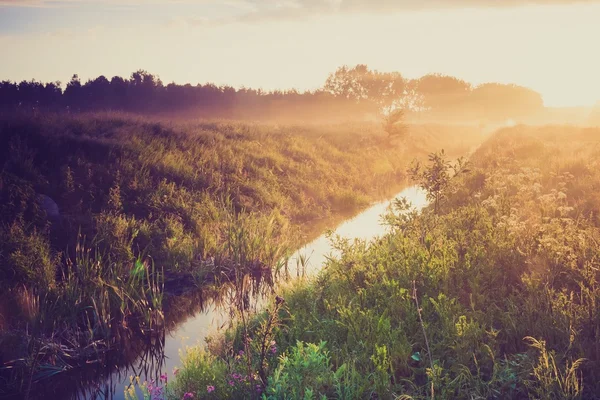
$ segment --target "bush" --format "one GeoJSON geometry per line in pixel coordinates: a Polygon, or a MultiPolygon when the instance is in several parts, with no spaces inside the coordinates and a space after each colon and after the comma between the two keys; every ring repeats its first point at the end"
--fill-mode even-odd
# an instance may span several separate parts
{"type": "Polygon", "coordinates": [[[22,284],[39,288],[53,287],[55,283],[56,266],[59,261],[59,255],[51,251],[47,237],[34,228],[27,228],[23,226],[23,222],[15,221],[9,226],[0,227],[0,282],[9,283],[14,286],[22,284]]]}
{"type": "Polygon", "coordinates": [[[270,377],[266,391],[266,399],[312,399],[325,397],[333,391],[334,375],[326,347],[326,343],[322,342],[318,344],[297,342],[297,344],[289,349],[289,353],[280,356],[279,364],[270,377]]]}
{"type": "Polygon", "coordinates": [[[173,398],[180,399],[184,398],[185,393],[194,393],[194,399],[220,399],[233,398],[233,393],[232,386],[227,383],[228,369],[226,363],[200,348],[196,347],[189,349],[182,354],[182,365],[177,374],[174,381],[168,386],[173,398]]]}

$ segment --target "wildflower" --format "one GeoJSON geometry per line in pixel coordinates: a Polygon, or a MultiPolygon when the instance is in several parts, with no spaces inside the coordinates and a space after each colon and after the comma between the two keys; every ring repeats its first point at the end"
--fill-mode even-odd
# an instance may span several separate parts
{"type": "Polygon", "coordinates": [[[173,375],[176,376],[177,376],[177,375],[179,372],[179,368],[175,367],[173,369],[173,375]]]}
{"type": "Polygon", "coordinates": [[[165,374],[161,374],[160,377],[160,381],[166,383],[167,383],[168,379],[168,377],[166,373],[165,374]]]}
{"type": "Polygon", "coordinates": [[[194,394],[190,392],[186,392],[184,395],[182,400],[192,399],[194,396],[194,394]]]}
{"type": "Polygon", "coordinates": [[[238,356],[243,356],[245,354],[243,350],[240,350],[238,354],[240,355],[238,356]]]}
{"type": "Polygon", "coordinates": [[[215,391],[215,387],[212,385],[208,385],[207,388],[207,392],[210,393],[211,393],[215,391]]]}
{"type": "Polygon", "coordinates": [[[228,384],[231,386],[234,386],[234,382],[230,380],[229,382],[228,380],[228,384]]]}
{"type": "Polygon", "coordinates": [[[263,393],[262,392],[262,388],[260,384],[257,384],[256,387],[256,392],[259,394],[263,393]]]}

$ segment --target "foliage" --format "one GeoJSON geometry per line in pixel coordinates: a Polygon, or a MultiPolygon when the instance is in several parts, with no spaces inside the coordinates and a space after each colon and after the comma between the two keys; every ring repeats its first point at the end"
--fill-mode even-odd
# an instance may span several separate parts
{"type": "MultiPolygon", "coordinates": [[[[303,128],[224,123],[166,126],[118,116],[106,115],[68,118],[47,116],[39,119],[4,118],[0,126],[1,154],[8,161],[2,166],[0,187],[2,231],[8,238],[2,241],[3,279],[0,285],[21,282],[44,287],[62,275],[56,257],[72,258],[79,230],[113,262],[125,264],[133,262],[138,254],[147,254],[169,274],[192,273],[210,280],[215,267],[203,262],[215,258],[219,268],[230,268],[231,264],[264,263],[273,268],[288,243],[287,238],[301,228],[303,234],[311,233],[311,222],[354,212],[400,186],[404,177],[402,160],[396,158],[397,148],[380,148],[377,134],[362,134],[350,128],[303,128]],[[60,214],[56,221],[47,217],[38,200],[41,194],[57,202],[60,214]],[[44,267],[32,268],[32,261],[44,267]]],[[[427,137],[423,144],[446,140],[442,130],[437,137],[427,137]]]]}
{"type": "Polygon", "coordinates": [[[358,65],[352,68],[345,66],[339,68],[329,76],[324,86],[324,90],[331,93],[337,97],[349,99],[359,103],[370,102],[376,107],[375,111],[381,110],[395,106],[403,98],[406,84],[406,80],[397,72],[389,73],[385,73],[369,70],[366,65],[358,65]]]}
{"type": "MultiPolygon", "coordinates": [[[[0,117],[0,226],[0,287],[6,295],[0,297],[2,363],[12,362],[12,370],[2,369],[1,374],[23,373],[14,380],[17,390],[36,382],[106,360],[105,356],[125,337],[151,341],[164,330],[164,299],[211,285],[236,288],[241,298],[268,288],[278,274],[284,274],[285,257],[290,246],[299,246],[319,229],[316,223],[331,223],[398,189],[404,183],[404,161],[398,157],[399,148],[380,145],[383,134],[376,124],[332,126],[280,126],[225,122],[161,123],[115,114],[92,115],[42,115],[36,118],[0,117]],[[13,332],[25,332],[15,346],[13,332]],[[39,369],[50,368],[51,374],[36,375],[39,369]]],[[[253,363],[253,369],[266,380],[267,363],[263,362],[271,346],[266,346],[253,363]]],[[[418,142],[422,147],[447,141],[447,130],[442,129],[418,142]]],[[[133,77],[143,87],[149,77],[133,77]]],[[[464,152],[465,142],[453,149],[464,152]]]]}
{"type": "Polygon", "coordinates": [[[412,80],[404,78],[400,72],[382,72],[369,69],[366,65],[360,64],[353,67],[343,66],[330,74],[322,88],[313,91],[299,92],[295,90],[279,91],[266,91],[247,88],[237,89],[227,85],[217,86],[211,83],[194,85],[164,84],[160,78],[144,70],[135,71],[128,77],[115,76],[109,79],[102,75],[83,83],[75,73],[63,90],[60,82],[43,83],[35,80],[18,82],[0,81],[0,112],[34,114],[47,111],[72,113],[108,111],[132,112],[150,115],[167,113],[189,118],[208,117],[251,119],[313,121],[347,120],[350,114],[353,120],[363,119],[373,113],[401,108],[411,111],[415,117],[430,117],[434,120],[449,119],[468,121],[490,120],[501,121],[511,118],[536,116],[543,108],[542,96],[533,90],[513,85],[486,83],[473,88],[470,84],[453,77],[431,74],[412,80]]]}
{"type": "Polygon", "coordinates": [[[12,288],[2,302],[9,305],[10,314],[6,315],[15,331],[20,332],[20,339],[10,347],[10,333],[0,336],[0,346],[3,350],[3,364],[0,372],[13,375],[5,387],[22,392],[28,392],[32,387],[58,375],[65,374],[89,364],[105,363],[116,337],[122,338],[130,336],[150,339],[155,338],[164,326],[163,304],[163,272],[155,267],[149,260],[139,258],[131,265],[119,265],[86,247],[84,238],[80,238],[75,250],[75,260],[68,259],[60,280],[55,285],[44,288],[12,288]],[[118,272],[125,268],[129,271],[125,276],[118,272]]]}
{"type": "Polygon", "coordinates": [[[266,390],[266,399],[312,399],[325,397],[333,383],[334,374],[331,368],[329,356],[325,349],[326,343],[317,344],[298,342],[295,346],[291,347],[288,354],[282,355],[278,366],[269,379],[269,383],[266,390]]]}
{"type": "Polygon", "coordinates": [[[14,285],[23,284],[27,285],[32,284],[48,287],[55,286],[55,266],[57,262],[56,255],[52,252],[44,234],[35,228],[28,231],[23,220],[15,220],[8,226],[0,227],[0,281],[11,281],[14,285]]]}
{"type": "Polygon", "coordinates": [[[177,374],[170,389],[177,398],[183,398],[186,393],[195,393],[194,398],[231,398],[234,392],[234,388],[228,384],[228,371],[227,364],[221,360],[198,348],[193,348],[183,354],[185,354],[182,358],[182,365],[177,374]]]}
{"type": "Polygon", "coordinates": [[[443,149],[438,153],[431,153],[429,156],[429,166],[424,169],[418,160],[413,163],[408,171],[409,175],[421,188],[427,192],[427,199],[432,202],[436,213],[440,210],[442,201],[449,195],[449,190],[452,176],[450,171],[453,170],[455,176],[456,174],[467,172],[466,164],[463,158],[459,158],[455,164],[453,164],[445,159],[446,156],[443,149]]]}
{"type": "Polygon", "coordinates": [[[580,377],[577,376],[578,369],[585,360],[581,358],[570,363],[565,366],[564,372],[556,366],[556,360],[555,351],[547,352],[545,341],[539,341],[531,337],[526,337],[525,340],[529,342],[532,347],[540,352],[538,360],[536,364],[533,368],[533,374],[535,381],[530,384],[537,398],[544,399],[551,399],[555,398],[566,399],[574,399],[581,398],[582,390],[582,383],[580,377]]]}
{"type": "MultiPolygon", "coordinates": [[[[317,277],[283,287],[286,306],[280,312],[281,325],[274,331],[279,348],[289,357],[271,369],[270,382],[283,382],[290,391],[312,379],[311,370],[316,370],[331,383],[313,391],[334,398],[376,398],[430,399],[433,393],[438,399],[529,399],[599,399],[600,387],[598,348],[600,315],[599,254],[600,224],[596,190],[600,183],[598,141],[599,129],[556,127],[534,128],[518,127],[499,131],[470,157],[470,173],[448,175],[444,202],[437,212],[407,213],[405,201],[386,218],[392,230],[371,243],[339,241],[334,244],[342,251],[340,257],[331,259],[317,277]],[[307,351],[305,343],[316,343],[327,342],[327,355],[307,351]],[[413,285],[418,291],[418,306],[415,300],[413,285]]],[[[442,157],[438,165],[446,166],[442,157]]]]}

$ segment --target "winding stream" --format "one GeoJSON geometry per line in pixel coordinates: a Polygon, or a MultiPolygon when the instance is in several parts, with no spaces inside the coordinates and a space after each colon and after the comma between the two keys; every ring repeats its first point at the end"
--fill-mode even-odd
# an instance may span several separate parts
{"type": "MultiPolygon", "coordinates": [[[[164,363],[158,368],[164,373],[168,373],[170,377],[174,368],[180,365],[180,351],[187,347],[204,344],[207,336],[216,332],[228,323],[230,319],[227,307],[210,304],[204,311],[191,315],[182,323],[166,335],[164,343],[164,363]]],[[[405,197],[411,202],[413,207],[419,210],[427,205],[425,193],[415,186],[411,186],[401,191],[392,199],[375,204],[360,214],[340,224],[334,231],[334,235],[338,235],[343,238],[369,240],[386,233],[387,228],[380,224],[380,217],[395,198],[405,197]]],[[[301,255],[307,259],[304,266],[307,276],[315,275],[323,266],[327,257],[336,256],[338,252],[332,248],[327,234],[323,234],[316,239],[299,250],[291,257],[290,264],[293,269],[301,255]]],[[[128,386],[130,381],[129,376],[137,372],[121,371],[112,375],[107,389],[110,393],[104,393],[104,398],[124,399],[124,389],[128,386]]],[[[142,381],[152,379],[137,371],[142,381]]],[[[154,368],[153,377],[158,369],[154,368]]]]}

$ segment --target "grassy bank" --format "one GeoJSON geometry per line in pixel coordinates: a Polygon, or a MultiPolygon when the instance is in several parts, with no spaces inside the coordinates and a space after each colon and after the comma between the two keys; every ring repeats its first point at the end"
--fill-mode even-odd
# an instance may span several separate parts
{"type": "Polygon", "coordinates": [[[453,178],[441,199],[437,213],[432,206],[420,214],[402,212],[406,206],[400,201],[386,218],[394,230],[374,243],[336,243],[343,250],[341,258],[330,261],[319,277],[283,288],[280,299],[246,325],[241,324],[210,343],[207,349],[192,349],[183,356],[183,367],[167,387],[168,398],[259,398],[339,398],[466,399],[480,398],[595,399],[600,391],[600,332],[599,243],[600,130],[566,127],[516,127],[498,132],[472,155],[469,171],[453,178]]]}
{"type": "Polygon", "coordinates": [[[306,241],[321,226],[366,207],[371,202],[391,194],[405,183],[406,160],[425,155],[425,149],[446,145],[461,153],[480,138],[475,130],[457,139],[458,128],[413,127],[414,135],[405,143],[390,143],[377,124],[322,126],[282,126],[227,122],[148,122],[133,116],[104,114],[76,116],[43,116],[29,119],[4,117],[0,122],[0,157],[3,161],[0,179],[0,287],[3,291],[0,325],[3,331],[1,363],[36,371],[43,365],[47,372],[35,378],[51,377],[98,358],[132,330],[149,337],[161,332],[164,321],[163,296],[216,283],[226,283],[247,275],[254,281],[271,282],[288,250],[306,241]]]}

